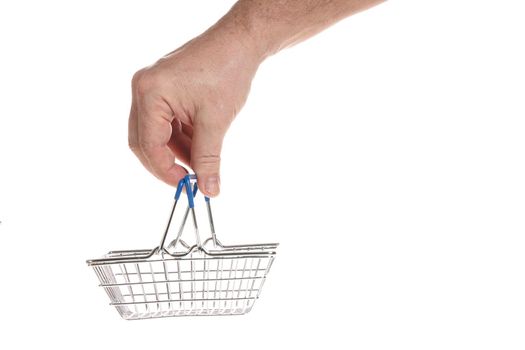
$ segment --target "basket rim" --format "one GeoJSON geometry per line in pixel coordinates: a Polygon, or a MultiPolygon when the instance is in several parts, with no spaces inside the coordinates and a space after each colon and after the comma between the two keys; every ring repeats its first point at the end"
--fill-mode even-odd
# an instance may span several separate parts
{"type": "Polygon", "coordinates": [[[194,260],[230,258],[249,258],[260,257],[262,258],[276,255],[276,250],[279,244],[277,243],[269,244],[236,245],[228,246],[223,246],[221,250],[209,250],[204,247],[193,245],[187,252],[175,253],[171,253],[164,249],[160,250],[161,248],[128,250],[110,251],[104,257],[86,260],[86,263],[90,266],[113,264],[121,263],[144,262],[146,261],[151,262],[173,260],[194,260]],[[205,255],[202,257],[193,257],[188,255],[198,251],[202,252],[205,255]]]}

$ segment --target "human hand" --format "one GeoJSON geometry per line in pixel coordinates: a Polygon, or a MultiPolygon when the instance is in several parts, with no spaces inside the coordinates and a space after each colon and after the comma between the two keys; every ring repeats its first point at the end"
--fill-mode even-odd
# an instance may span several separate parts
{"type": "Polygon", "coordinates": [[[197,176],[199,190],[208,196],[217,196],[220,190],[220,158],[223,139],[230,124],[245,103],[253,77],[261,61],[261,56],[248,38],[244,37],[242,32],[223,26],[215,27],[164,57],[154,64],[137,72],[132,79],[132,103],[129,121],[129,146],[145,167],[158,178],[171,185],[176,186],[178,182],[187,172],[184,167],[175,163],[177,160],[191,167],[197,176]]]}
{"type": "Polygon", "coordinates": [[[253,77],[260,63],[267,57],[286,47],[293,45],[317,33],[341,19],[379,3],[384,0],[335,0],[328,2],[321,0],[306,1],[294,0],[267,0],[263,1],[239,0],[227,14],[206,32],[163,58],[153,65],[136,72],[132,82],[132,103],[129,121],[129,146],[146,168],[161,180],[173,186],[187,173],[183,167],[175,163],[176,159],[192,168],[197,175],[199,188],[207,197],[219,194],[220,180],[219,174],[221,149],[224,136],[230,124],[245,103],[253,77]]]}

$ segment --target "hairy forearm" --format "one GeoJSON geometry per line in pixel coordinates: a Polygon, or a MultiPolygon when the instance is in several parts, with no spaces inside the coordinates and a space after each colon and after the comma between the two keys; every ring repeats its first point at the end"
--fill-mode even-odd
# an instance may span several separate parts
{"type": "Polygon", "coordinates": [[[302,41],[314,35],[342,19],[380,3],[385,0],[240,0],[233,7],[219,22],[212,27],[209,31],[216,31],[225,32],[243,42],[243,45],[248,46],[262,59],[267,57],[287,47],[302,41]]]}

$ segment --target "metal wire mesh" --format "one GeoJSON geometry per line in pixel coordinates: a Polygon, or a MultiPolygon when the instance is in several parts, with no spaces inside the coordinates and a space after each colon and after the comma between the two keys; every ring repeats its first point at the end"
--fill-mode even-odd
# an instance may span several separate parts
{"type": "Polygon", "coordinates": [[[260,293],[273,260],[274,256],[242,256],[211,257],[199,250],[184,258],[157,259],[158,257],[141,261],[94,265],[93,267],[103,287],[110,298],[112,304],[124,319],[137,319],[176,316],[220,315],[239,315],[250,311],[260,293]]]}
{"type": "Polygon", "coordinates": [[[205,198],[211,237],[201,243],[193,199],[197,192],[196,175],[187,175],[179,183],[166,229],[163,235],[159,246],[151,250],[136,250],[114,251],[99,259],[87,260],[88,265],[92,266],[100,281],[100,285],[107,293],[113,305],[124,319],[138,319],[173,316],[226,315],[243,314],[251,310],[260,293],[276,253],[277,243],[223,246],[216,237],[209,197],[205,198]],[[167,244],[166,239],[179,197],[184,186],[189,201],[176,237],[171,243],[167,244]],[[181,237],[187,218],[191,212],[196,243],[193,247],[188,244],[181,237]]]}

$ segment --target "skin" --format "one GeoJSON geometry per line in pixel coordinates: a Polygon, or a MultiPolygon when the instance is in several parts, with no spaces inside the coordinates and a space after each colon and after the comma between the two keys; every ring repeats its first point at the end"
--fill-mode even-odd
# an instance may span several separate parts
{"type": "Polygon", "coordinates": [[[260,64],[267,58],[283,49],[306,39],[344,18],[382,2],[377,0],[239,0],[226,15],[204,33],[162,58],[154,64],[138,71],[132,79],[132,103],[129,121],[129,146],[144,166],[155,176],[168,184],[175,186],[187,172],[185,168],[175,162],[177,160],[193,169],[197,176],[199,190],[211,197],[218,195],[220,190],[220,159],[222,143],[228,128],[246,101],[252,81],[260,64]]]}

